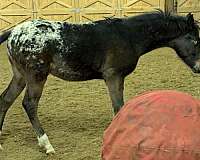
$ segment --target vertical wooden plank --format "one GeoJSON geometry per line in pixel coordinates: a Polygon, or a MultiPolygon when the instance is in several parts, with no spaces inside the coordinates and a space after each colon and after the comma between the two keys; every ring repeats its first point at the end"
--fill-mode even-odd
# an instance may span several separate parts
{"type": "Polygon", "coordinates": [[[31,0],[32,2],[32,9],[33,19],[37,19],[37,7],[36,9],[37,5],[37,0],[31,0]]]}
{"type": "Polygon", "coordinates": [[[165,12],[168,13],[174,13],[175,11],[174,4],[175,4],[174,0],[165,0],[165,12]]]}
{"type": "Polygon", "coordinates": [[[81,19],[80,15],[81,9],[81,7],[83,4],[82,5],[83,1],[79,0],[74,0],[75,6],[74,10],[73,10],[75,17],[75,23],[80,23],[81,19]]]}
{"type": "Polygon", "coordinates": [[[120,18],[122,14],[122,11],[121,0],[116,0],[116,6],[115,17],[116,17],[120,18]]]}
{"type": "Polygon", "coordinates": [[[0,31],[6,30],[14,26],[27,20],[31,20],[33,18],[32,7],[32,1],[28,0],[5,0],[1,3],[0,4],[0,31]]]}
{"type": "Polygon", "coordinates": [[[177,0],[174,0],[174,13],[177,14],[178,2],[177,0]]]}

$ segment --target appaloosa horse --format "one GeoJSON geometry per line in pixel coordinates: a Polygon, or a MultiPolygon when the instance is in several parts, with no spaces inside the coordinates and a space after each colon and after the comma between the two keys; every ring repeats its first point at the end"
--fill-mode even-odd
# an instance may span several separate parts
{"type": "Polygon", "coordinates": [[[134,70],[137,64],[139,57],[152,50],[162,47],[169,47],[173,48],[181,59],[195,72],[200,72],[200,44],[198,27],[193,18],[192,13],[182,18],[182,16],[166,14],[160,11],[127,18],[108,18],[104,20],[97,21],[87,24],[72,24],[65,22],[58,22],[42,20],[34,20],[22,23],[11,30],[3,33],[0,37],[0,43],[7,41],[8,55],[13,71],[13,77],[8,87],[0,96],[0,131],[2,131],[3,122],[7,111],[26,86],[26,91],[22,104],[27,114],[38,137],[39,145],[45,148],[47,153],[53,153],[54,150],[48,139],[48,138],[40,124],[37,114],[38,103],[42,94],[43,88],[49,74],[51,74],[67,81],[82,81],[94,79],[103,79],[107,85],[115,114],[119,111],[121,107],[124,103],[123,98],[123,94],[124,78],[134,70]]]}

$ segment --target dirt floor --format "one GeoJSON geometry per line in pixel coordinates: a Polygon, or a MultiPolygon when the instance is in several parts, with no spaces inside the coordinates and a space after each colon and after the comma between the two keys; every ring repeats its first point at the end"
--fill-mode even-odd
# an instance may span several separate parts
{"type": "MultiPolygon", "coordinates": [[[[111,105],[104,82],[99,80],[95,80],[84,82],[67,82],[51,76],[50,75],[40,102],[39,113],[39,117],[44,128],[49,137],[52,144],[56,150],[56,154],[48,156],[37,146],[37,140],[30,123],[21,105],[22,98],[23,94],[18,98],[12,107],[8,112],[3,130],[3,135],[0,142],[3,143],[4,151],[0,151],[0,160],[100,160],[100,150],[102,139],[104,129],[108,126],[112,119],[112,112],[111,105]]],[[[125,101],[136,95],[144,91],[158,89],[174,89],[187,92],[195,96],[200,98],[200,75],[193,74],[176,55],[173,49],[163,48],[142,56],[135,71],[126,79],[125,88],[125,101]]],[[[5,44],[0,47],[0,93],[5,89],[9,82],[12,74],[6,53],[6,49],[5,44]]]]}

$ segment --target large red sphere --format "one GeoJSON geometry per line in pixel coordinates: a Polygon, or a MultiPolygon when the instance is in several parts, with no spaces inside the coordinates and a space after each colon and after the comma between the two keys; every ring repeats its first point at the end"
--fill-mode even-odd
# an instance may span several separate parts
{"type": "Polygon", "coordinates": [[[102,150],[102,160],[200,160],[200,101],[187,94],[176,91],[155,91],[151,92],[147,92],[134,98],[127,102],[115,117],[110,125],[106,130],[104,134],[102,150]]]}

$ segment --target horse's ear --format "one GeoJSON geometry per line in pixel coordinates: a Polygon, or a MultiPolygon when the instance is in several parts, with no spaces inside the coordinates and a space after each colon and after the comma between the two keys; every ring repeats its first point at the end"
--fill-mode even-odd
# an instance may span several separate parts
{"type": "Polygon", "coordinates": [[[187,14],[186,18],[187,16],[187,21],[189,25],[195,24],[194,23],[194,19],[193,14],[189,13],[190,14],[187,14]]]}

